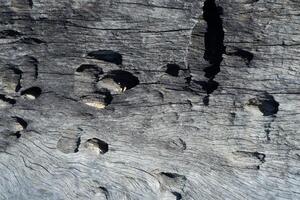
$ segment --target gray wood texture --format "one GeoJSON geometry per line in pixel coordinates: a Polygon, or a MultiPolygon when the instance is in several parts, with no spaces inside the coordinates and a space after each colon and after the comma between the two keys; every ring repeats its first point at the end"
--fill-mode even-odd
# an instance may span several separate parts
{"type": "Polygon", "coordinates": [[[0,0],[0,200],[63,200],[67,199],[120,200],[148,200],[287,199],[300,199],[300,77],[300,0],[229,0],[223,1],[205,0],[0,0]]]}

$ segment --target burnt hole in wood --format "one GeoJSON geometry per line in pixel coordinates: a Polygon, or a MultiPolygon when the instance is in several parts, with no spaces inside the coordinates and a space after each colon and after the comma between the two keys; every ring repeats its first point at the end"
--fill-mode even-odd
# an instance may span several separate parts
{"type": "Polygon", "coordinates": [[[182,195],[180,193],[176,192],[171,192],[176,198],[176,200],[181,200],[182,199],[182,195]]]}
{"type": "Polygon", "coordinates": [[[22,97],[23,95],[25,96],[29,99],[35,99],[39,97],[40,96],[42,92],[41,88],[37,87],[33,87],[26,89],[22,91],[21,92],[22,97]]]}
{"type": "Polygon", "coordinates": [[[110,78],[114,80],[114,82],[115,82],[120,85],[123,91],[130,89],[138,85],[139,83],[139,79],[131,73],[127,71],[121,70],[112,70],[114,71],[110,71],[104,78],[110,78]]]}
{"type": "Polygon", "coordinates": [[[88,53],[87,56],[95,59],[102,60],[108,62],[113,63],[117,65],[121,65],[122,63],[122,55],[119,53],[115,51],[109,50],[96,50],[98,51],[93,51],[88,53]]]}
{"type": "Polygon", "coordinates": [[[103,154],[107,153],[109,149],[109,145],[105,142],[97,138],[91,138],[93,139],[88,139],[85,143],[84,147],[91,150],[95,150],[97,151],[101,154],[103,154]]]}
{"type": "Polygon", "coordinates": [[[6,95],[0,94],[0,100],[8,103],[12,105],[14,105],[16,102],[16,100],[5,96],[6,95]]]}
{"type": "Polygon", "coordinates": [[[15,134],[16,137],[19,138],[21,137],[21,135],[20,131],[17,131],[15,134]]]}
{"type": "Polygon", "coordinates": [[[279,110],[279,106],[280,104],[276,101],[272,95],[266,94],[264,98],[261,100],[261,104],[258,106],[260,111],[262,112],[264,116],[272,116],[276,114],[277,114],[278,110],[279,110]]]}
{"type": "Polygon", "coordinates": [[[210,80],[206,82],[204,81],[199,81],[199,83],[202,87],[202,89],[206,91],[208,95],[212,93],[218,88],[219,84],[219,83],[213,80],[210,80]]]}
{"type": "Polygon", "coordinates": [[[0,39],[15,38],[17,38],[23,35],[19,32],[15,30],[2,30],[4,31],[0,31],[0,39]]]}
{"type": "MultiPolygon", "coordinates": [[[[207,23],[207,31],[205,34],[205,50],[204,59],[206,59],[210,64],[219,65],[222,61],[222,55],[225,51],[225,47],[223,42],[224,40],[224,33],[223,29],[222,20],[220,16],[222,13],[222,8],[216,5],[215,0],[207,0],[204,2],[203,13],[203,17],[204,19],[207,23]]],[[[217,66],[213,66],[216,67],[217,69],[217,66]]]]}
{"type": "Polygon", "coordinates": [[[28,124],[25,120],[19,117],[13,116],[15,117],[11,117],[15,119],[17,123],[21,125],[23,129],[26,129],[28,125],[28,124]]]}
{"type": "Polygon", "coordinates": [[[176,77],[178,77],[179,76],[180,66],[176,64],[167,64],[166,68],[167,68],[165,72],[170,75],[176,77]]]}
{"type": "Polygon", "coordinates": [[[37,38],[27,37],[25,38],[23,38],[20,40],[22,43],[34,45],[37,44],[42,44],[46,43],[46,42],[42,40],[37,38]]]}
{"type": "Polygon", "coordinates": [[[200,83],[208,95],[202,99],[205,106],[209,104],[209,95],[217,89],[219,85],[219,83],[213,80],[220,71],[220,66],[223,59],[222,55],[225,53],[223,24],[220,16],[222,15],[223,11],[222,7],[217,6],[214,0],[205,0],[203,8],[203,17],[207,24],[207,30],[205,34],[205,48],[204,59],[208,61],[210,65],[203,70],[205,73],[205,77],[209,79],[206,83],[200,83]]]}

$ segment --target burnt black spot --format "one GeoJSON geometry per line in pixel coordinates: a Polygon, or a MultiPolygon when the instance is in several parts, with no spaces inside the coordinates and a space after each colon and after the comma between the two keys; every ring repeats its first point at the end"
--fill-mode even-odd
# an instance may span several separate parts
{"type": "Polygon", "coordinates": [[[170,75],[173,76],[178,77],[180,69],[180,66],[176,64],[169,64],[166,66],[167,68],[165,72],[170,75]]]}
{"type": "Polygon", "coordinates": [[[4,31],[0,31],[0,39],[13,38],[17,38],[23,35],[19,32],[14,30],[2,30],[4,31]]]}
{"type": "Polygon", "coordinates": [[[262,112],[264,116],[270,116],[274,115],[278,112],[279,108],[279,106],[280,104],[276,101],[272,95],[266,94],[261,100],[261,102],[259,106],[258,106],[260,111],[262,112]]]}
{"type": "Polygon", "coordinates": [[[16,100],[5,96],[6,95],[0,94],[0,100],[1,100],[10,104],[13,105],[16,103],[16,100]]]}
{"type": "Polygon", "coordinates": [[[122,63],[122,55],[120,53],[110,50],[96,50],[98,51],[93,51],[88,53],[87,55],[92,58],[96,59],[101,60],[112,63],[119,65],[123,64],[122,63]]]}
{"type": "Polygon", "coordinates": [[[125,88],[125,86],[127,90],[132,88],[138,85],[139,83],[139,79],[131,73],[127,71],[119,70],[112,70],[114,71],[110,71],[107,76],[103,77],[106,78],[111,78],[117,83],[122,87],[120,88],[125,88]]]}
{"type": "Polygon", "coordinates": [[[36,98],[37,98],[41,95],[42,91],[41,88],[37,87],[32,87],[27,89],[26,89],[22,91],[21,90],[21,95],[31,95],[35,97],[36,98]]]}
{"type": "Polygon", "coordinates": [[[202,89],[206,91],[208,95],[212,93],[218,88],[219,84],[219,83],[213,80],[210,80],[206,82],[202,81],[196,81],[196,83],[199,83],[202,87],[202,89]]]}

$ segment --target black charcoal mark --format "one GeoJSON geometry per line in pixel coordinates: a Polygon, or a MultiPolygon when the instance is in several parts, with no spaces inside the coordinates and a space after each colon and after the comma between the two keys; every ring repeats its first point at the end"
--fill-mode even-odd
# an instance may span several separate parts
{"type": "Polygon", "coordinates": [[[204,69],[205,75],[209,80],[203,87],[206,91],[207,95],[203,101],[205,105],[209,105],[209,96],[212,92],[218,88],[219,85],[220,84],[213,80],[220,71],[220,65],[223,59],[222,55],[225,53],[225,47],[223,42],[224,40],[224,34],[222,20],[220,16],[222,13],[222,7],[218,7],[215,2],[215,0],[205,0],[203,8],[203,17],[207,24],[207,31],[205,34],[205,48],[204,59],[209,62],[210,66],[204,69]]]}
{"type": "Polygon", "coordinates": [[[122,63],[122,55],[120,53],[110,50],[96,50],[98,51],[93,51],[88,53],[87,56],[95,59],[102,60],[108,62],[113,63],[117,65],[121,65],[122,63]]]}
{"type": "Polygon", "coordinates": [[[182,199],[182,195],[180,193],[176,192],[171,192],[176,198],[176,200],[181,200],[182,199]]]}
{"type": "Polygon", "coordinates": [[[13,134],[17,137],[15,138],[20,138],[21,136],[21,135],[20,131],[18,131],[15,133],[13,134]]]}
{"type": "Polygon", "coordinates": [[[5,96],[6,95],[0,94],[0,100],[8,103],[12,105],[14,105],[16,102],[16,100],[5,96]]]}
{"type": "Polygon", "coordinates": [[[91,138],[93,139],[89,139],[86,141],[84,146],[88,149],[95,149],[95,148],[99,149],[100,154],[104,154],[108,152],[109,148],[108,144],[105,142],[97,138],[91,138]]]}
{"type": "Polygon", "coordinates": [[[264,116],[275,116],[279,110],[279,108],[280,104],[275,100],[273,96],[267,93],[263,94],[265,95],[255,98],[249,100],[248,105],[257,106],[263,115],[264,116]]]}
{"type": "Polygon", "coordinates": [[[26,38],[22,38],[20,41],[23,43],[32,45],[41,44],[45,44],[46,42],[42,40],[37,38],[27,37],[26,38]]]}
{"type": "Polygon", "coordinates": [[[0,39],[6,39],[13,38],[13,39],[21,37],[22,35],[21,33],[15,30],[2,30],[4,31],[0,31],[0,39]]]}
{"type": "Polygon", "coordinates": [[[33,87],[26,89],[22,91],[21,92],[22,97],[24,95],[29,95],[35,98],[35,99],[39,97],[40,96],[42,92],[41,88],[37,87],[33,87]]]}
{"type": "Polygon", "coordinates": [[[204,81],[196,81],[196,83],[199,83],[202,87],[202,89],[206,91],[208,95],[212,93],[218,88],[219,84],[219,83],[213,80],[210,80],[206,82],[204,81]]]}
{"type": "Polygon", "coordinates": [[[24,119],[16,116],[13,116],[15,117],[11,117],[16,120],[16,122],[22,126],[23,130],[25,130],[27,128],[28,124],[24,119]]]}
{"type": "Polygon", "coordinates": [[[167,64],[166,68],[167,68],[165,72],[170,75],[176,77],[178,77],[180,69],[180,66],[176,64],[167,64]]]}
{"type": "Polygon", "coordinates": [[[131,73],[127,71],[119,70],[112,70],[114,71],[110,71],[104,78],[112,78],[116,83],[120,85],[122,89],[128,90],[136,86],[140,83],[138,78],[131,73]]]}
{"type": "Polygon", "coordinates": [[[277,114],[278,110],[279,110],[279,106],[280,104],[276,101],[272,95],[267,94],[262,98],[261,103],[259,106],[259,110],[262,112],[264,116],[275,116],[273,115],[277,114]]]}

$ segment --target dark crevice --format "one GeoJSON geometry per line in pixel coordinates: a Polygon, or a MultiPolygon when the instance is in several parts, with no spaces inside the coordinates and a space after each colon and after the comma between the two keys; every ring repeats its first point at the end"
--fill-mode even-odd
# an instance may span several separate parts
{"type": "Polygon", "coordinates": [[[162,172],[160,174],[165,176],[169,178],[176,179],[177,178],[184,179],[185,181],[186,177],[184,176],[176,173],[162,172]]]}
{"type": "Polygon", "coordinates": [[[77,153],[79,151],[79,147],[81,143],[81,137],[78,137],[76,143],[76,148],[74,149],[74,153],[77,153]]]}
{"type": "Polygon", "coordinates": [[[35,57],[31,56],[28,56],[27,54],[26,58],[29,63],[33,65],[34,69],[34,76],[36,80],[38,77],[38,66],[39,62],[35,57]]]}
{"type": "Polygon", "coordinates": [[[131,73],[127,71],[119,70],[112,70],[114,71],[110,71],[104,78],[112,78],[114,81],[115,82],[120,85],[122,89],[128,90],[136,86],[140,83],[138,78],[131,73]]]}
{"type": "Polygon", "coordinates": [[[20,124],[23,128],[24,129],[26,129],[28,125],[28,123],[23,119],[19,117],[13,116],[15,117],[11,117],[13,118],[17,121],[16,122],[20,124]]]}
{"type": "Polygon", "coordinates": [[[21,95],[30,95],[34,97],[34,98],[38,98],[41,94],[42,92],[41,88],[37,87],[32,87],[27,89],[26,89],[22,91],[21,90],[21,95]]]}
{"type": "Polygon", "coordinates": [[[273,96],[267,93],[264,94],[264,95],[257,98],[250,99],[248,103],[248,105],[255,106],[257,106],[263,115],[264,116],[274,116],[275,118],[275,113],[276,115],[279,109],[279,105],[281,105],[275,100],[273,96]]]}
{"type": "Polygon", "coordinates": [[[181,200],[182,199],[182,195],[180,193],[176,192],[171,192],[176,198],[176,200],[181,200]]]}
{"type": "Polygon", "coordinates": [[[262,100],[261,99],[261,104],[258,106],[260,111],[262,112],[264,116],[272,116],[276,114],[277,114],[278,110],[279,110],[279,106],[280,104],[276,101],[272,95],[266,94],[262,100]]]}
{"type": "Polygon", "coordinates": [[[109,194],[108,190],[104,187],[100,187],[102,186],[98,187],[105,196],[107,200],[109,199],[109,194]]]}
{"type": "Polygon", "coordinates": [[[30,44],[33,45],[38,44],[42,44],[46,43],[46,42],[42,40],[37,38],[27,37],[26,38],[22,38],[20,41],[26,44],[30,44]]]}
{"type": "Polygon", "coordinates": [[[83,73],[81,72],[86,72],[94,74],[94,75],[97,80],[99,79],[99,75],[103,74],[103,72],[102,68],[99,67],[99,66],[92,64],[83,64],[79,66],[76,70],[76,72],[83,73]]]}
{"type": "Polygon", "coordinates": [[[167,66],[167,68],[165,72],[170,75],[176,77],[178,77],[180,69],[180,66],[176,64],[167,64],[166,68],[167,66]]]}
{"type": "Polygon", "coordinates": [[[28,3],[31,9],[33,6],[33,1],[32,0],[28,0],[28,3]]]}
{"type": "Polygon", "coordinates": [[[248,51],[238,48],[236,48],[234,52],[227,53],[227,55],[232,55],[240,57],[245,60],[245,61],[248,66],[254,57],[254,54],[248,51]]]}
{"type": "Polygon", "coordinates": [[[266,155],[262,153],[256,152],[251,153],[254,155],[252,156],[254,156],[258,159],[263,163],[265,162],[265,159],[266,155]]]}
{"type": "Polygon", "coordinates": [[[120,53],[110,50],[96,50],[98,51],[93,51],[88,53],[87,56],[95,59],[102,60],[108,62],[113,63],[117,65],[121,65],[122,63],[122,55],[120,53]]]}
{"type": "Polygon", "coordinates": [[[17,38],[23,35],[19,32],[14,30],[2,30],[4,31],[0,31],[0,39],[15,38],[17,38]]]}
{"type": "Polygon", "coordinates": [[[13,105],[16,103],[16,100],[5,96],[6,95],[0,94],[0,100],[1,100],[10,104],[13,105]]]}
{"type": "Polygon", "coordinates": [[[85,147],[88,148],[98,148],[100,153],[102,154],[106,154],[104,153],[108,152],[109,148],[108,144],[105,142],[97,138],[91,138],[93,139],[88,139],[85,144],[85,147]]]}
{"type": "Polygon", "coordinates": [[[14,66],[10,66],[9,69],[13,71],[13,73],[19,75],[17,84],[15,90],[15,92],[17,92],[22,88],[21,85],[21,81],[23,72],[19,69],[14,66]]]}
{"type": "Polygon", "coordinates": [[[201,84],[203,88],[207,93],[207,96],[204,97],[203,101],[205,105],[209,105],[209,94],[213,93],[218,87],[220,84],[213,80],[220,71],[220,65],[223,59],[222,55],[225,53],[224,38],[224,34],[222,20],[220,16],[223,12],[222,7],[217,6],[214,0],[205,0],[203,8],[203,17],[207,24],[207,30],[205,34],[205,48],[204,59],[208,61],[210,65],[203,70],[205,73],[205,77],[209,79],[206,84],[203,83],[201,84]]]}

